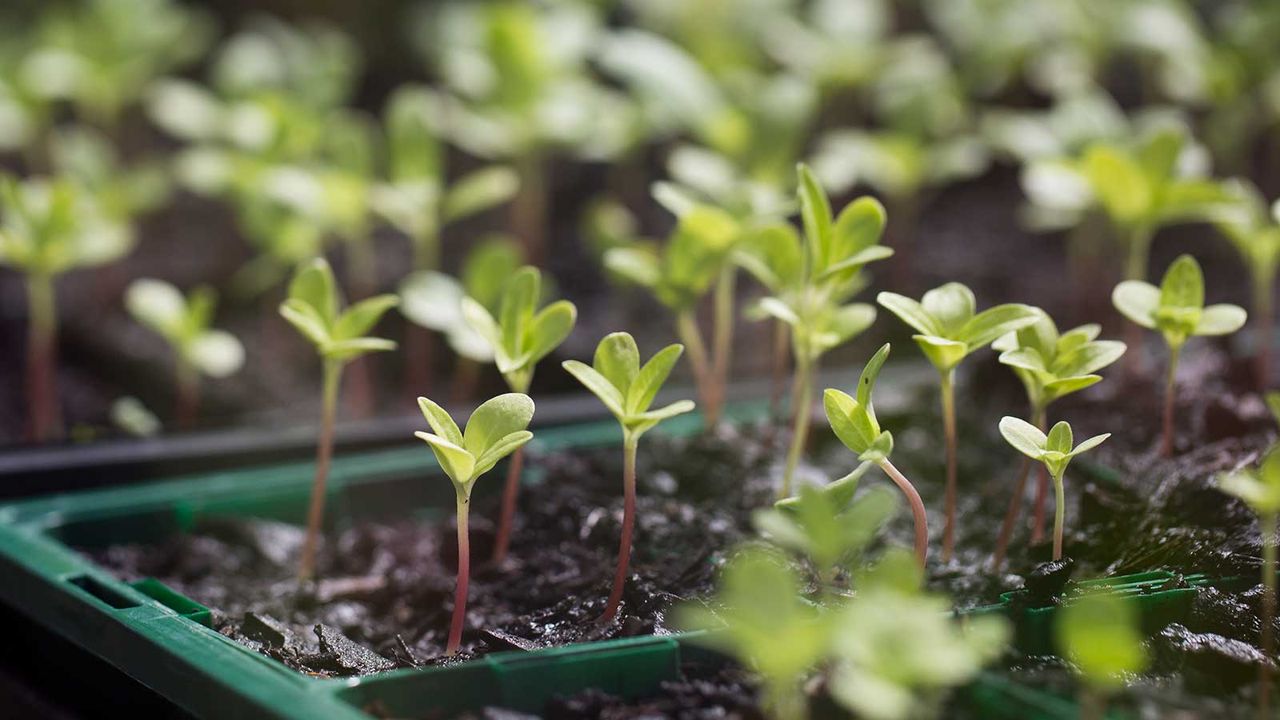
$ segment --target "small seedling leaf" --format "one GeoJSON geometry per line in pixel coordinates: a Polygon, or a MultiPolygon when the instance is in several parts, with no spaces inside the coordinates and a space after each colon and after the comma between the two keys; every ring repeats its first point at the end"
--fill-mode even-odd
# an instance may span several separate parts
{"type": "Polygon", "coordinates": [[[464,444],[462,432],[450,415],[436,403],[425,397],[418,397],[418,404],[429,425],[435,433],[451,443],[460,447],[464,444]]]}
{"type": "Polygon", "coordinates": [[[1044,450],[1048,452],[1059,453],[1064,455],[1071,452],[1073,445],[1073,435],[1070,425],[1064,421],[1060,421],[1051,428],[1046,438],[1044,446],[1044,450]]]}
{"type": "Polygon", "coordinates": [[[321,347],[330,341],[328,328],[315,307],[299,299],[291,298],[284,301],[279,308],[280,314],[314,344],[321,347]]]}
{"type": "Polygon", "coordinates": [[[807,166],[802,164],[797,168],[800,181],[798,191],[802,220],[807,241],[811,247],[812,257],[821,264],[831,257],[832,226],[832,212],[825,192],[812,172],[807,166]]]}
{"type": "Polygon", "coordinates": [[[882,292],[877,295],[877,303],[889,310],[911,327],[924,335],[939,335],[943,332],[942,328],[920,303],[910,298],[892,292],[882,292]]]}
{"type": "Polygon", "coordinates": [[[920,301],[924,311],[930,315],[941,330],[938,334],[948,338],[960,339],[958,336],[974,316],[976,309],[976,300],[971,290],[962,284],[954,282],[950,282],[926,292],[920,301]]]}
{"type": "Polygon", "coordinates": [[[509,435],[525,430],[531,421],[534,413],[534,403],[527,395],[516,393],[506,393],[486,401],[477,407],[468,421],[463,436],[463,447],[475,457],[480,457],[509,435]]]}
{"type": "Polygon", "coordinates": [[[1243,327],[1247,319],[1247,313],[1243,308],[1228,304],[1215,304],[1205,308],[1193,333],[1198,336],[1217,336],[1231,334],[1243,327]]]}
{"type": "Polygon", "coordinates": [[[1161,298],[1160,289],[1146,282],[1132,280],[1122,282],[1113,290],[1112,301],[1117,310],[1129,320],[1145,328],[1156,329],[1155,315],[1160,306],[1161,298]]]}
{"type": "Polygon", "coordinates": [[[639,371],[628,389],[625,402],[625,411],[632,414],[646,412],[662,386],[666,381],[683,352],[683,345],[672,344],[655,354],[639,371]]]}
{"type": "Polygon", "coordinates": [[[508,435],[501,438],[484,451],[477,459],[473,473],[478,476],[488,472],[501,460],[529,442],[533,438],[533,434],[525,429],[508,435]]]}
{"type": "Polygon", "coordinates": [[[442,219],[446,222],[450,222],[473,215],[505,202],[513,197],[519,189],[519,178],[515,171],[506,166],[490,166],[475,171],[461,178],[451,186],[444,196],[441,205],[442,219]]]}
{"type": "Polygon", "coordinates": [[[1000,420],[999,428],[1002,435],[1010,445],[1023,454],[1038,461],[1042,456],[1048,440],[1046,435],[1033,425],[1018,418],[1006,416],[1000,420]]]}
{"type": "Polygon", "coordinates": [[[953,368],[961,362],[968,353],[969,349],[966,343],[935,336],[925,335],[914,335],[913,338],[930,361],[940,372],[945,372],[953,368]]]}
{"type": "Polygon", "coordinates": [[[366,299],[356,303],[343,312],[335,324],[333,331],[333,337],[337,340],[342,340],[360,337],[369,331],[375,326],[385,313],[399,304],[398,296],[391,294],[384,294],[366,299]]]}
{"type": "Polygon", "coordinates": [[[388,339],[365,337],[337,341],[329,343],[323,350],[323,354],[327,359],[342,361],[348,361],[371,352],[394,351],[397,346],[395,342],[388,339]]]}
{"type": "Polygon", "coordinates": [[[439,436],[421,431],[416,431],[415,436],[429,444],[441,466],[454,483],[461,486],[470,485],[475,464],[474,458],[463,448],[439,436]]]}
{"type": "Polygon", "coordinates": [[[1204,305],[1204,284],[1203,275],[1199,265],[1191,255],[1182,255],[1177,258],[1167,270],[1161,282],[1159,305],[1161,309],[1171,308],[1200,310],[1204,305]]]}
{"type": "Polygon", "coordinates": [[[639,350],[633,337],[629,333],[617,332],[607,335],[597,346],[592,365],[594,369],[616,389],[620,397],[625,397],[639,372],[639,350]]]}
{"type": "Polygon", "coordinates": [[[299,301],[314,308],[326,327],[331,327],[336,322],[338,301],[336,286],[330,265],[320,257],[301,267],[290,283],[288,294],[289,298],[299,301]]]}
{"type": "Polygon", "coordinates": [[[200,334],[192,340],[186,354],[194,366],[203,374],[215,378],[227,377],[238,371],[243,365],[245,357],[244,347],[236,337],[222,330],[210,330],[200,334]]]}
{"type": "Polygon", "coordinates": [[[563,361],[562,366],[591,392],[599,398],[609,411],[622,421],[627,415],[622,394],[608,379],[593,368],[579,361],[573,360],[563,361]]]}
{"type": "Polygon", "coordinates": [[[993,342],[1002,335],[1032,325],[1043,316],[1043,312],[1037,308],[1019,304],[1005,304],[988,309],[972,317],[962,328],[958,339],[966,343],[970,352],[981,348],[993,342]]]}

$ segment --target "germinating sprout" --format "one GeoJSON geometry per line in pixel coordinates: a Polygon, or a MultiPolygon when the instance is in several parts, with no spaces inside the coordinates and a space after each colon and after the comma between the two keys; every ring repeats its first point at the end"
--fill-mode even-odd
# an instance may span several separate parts
{"type": "MultiPolygon", "coordinates": [[[[513,392],[523,393],[528,391],[537,363],[557,348],[571,333],[577,318],[576,305],[566,300],[559,300],[539,309],[543,292],[541,272],[531,266],[525,266],[512,275],[507,276],[496,316],[475,299],[464,297],[461,302],[461,310],[466,321],[492,348],[498,369],[513,392]]],[[[505,559],[515,511],[524,453],[517,450],[511,462],[504,492],[501,514],[494,545],[493,562],[500,563],[505,559]]]]}
{"type": "Polygon", "coordinates": [[[1177,366],[1183,346],[1192,336],[1219,336],[1234,333],[1244,325],[1248,315],[1244,309],[1230,304],[1214,304],[1206,307],[1203,274],[1197,261],[1191,255],[1181,255],[1171,264],[1158,287],[1139,280],[1123,281],[1112,292],[1112,302],[1123,315],[1138,326],[1160,331],[1168,346],[1170,355],[1165,385],[1161,449],[1162,455],[1171,456],[1174,445],[1174,396],[1177,366]]]}
{"type": "Polygon", "coordinates": [[[591,366],[576,360],[563,361],[562,366],[599,399],[618,421],[623,431],[624,447],[624,514],[617,566],[611,595],[600,620],[607,623],[613,620],[621,602],[629,564],[636,509],[636,453],[640,437],[662,421],[690,411],[695,407],[692,401],[682,400],[651,411],[650,407],[683,351],[682,345],[672,344],[659,351],[642,366],[638,348],[633,337],[624,331],[605,336],[598,345],[591,366]]]}
{"type": "MultiPolygon", "coordinates": [[[[1257,469],[1245,468],[1221,475],[1218,480],[1219,489],[1242,500],[1257,514],[1263,553],[1261,572],[1264,591],[1261,625],[1261,648],[1264,655],[1270,659],[1274,645],[1274,621],[1276,610],[1277,536],[1277,519],[1280,515],[1280,449],[1273,447],[1266,454],[1257,469]]],[[[1270,663],[1262,663],[1259,667],[1259,717],[1269,717],[1270,663]]],[[[1274,413],[1280,403],[1280,396],[1270,392],[1267,399],[1274,413]]]]}
{"type": "Polygon", "coordinates": [[[1128,598],[1096,591],[1074,599],[1059,610],[1060,616],[1055,626],[1056,642],[1062,653],[1074,666],[1084,683],[1080,699],[1082,720],[1101,720],[1105,715],[1106,696],[1123,687],[1127,676],[1143,671],[1150,661],[1144,646],[1135,605],[1128,598]]]}
{"type": "Polygon", "coordinates": [[[927,516],[922,500],[913,485],[888,459],[893,449],[893,438],[890,432],[882,430],[876,417],[871,396],[876,379],[890,351],[890,345],[884,344],[868,362],[860,376],[855,398],[837,389],[827,389],[824,393],[824,407],[829,424],[836,435],[846,447],[858,454],[860,462],[876,464],[886,473],[905,496],[912,510],[915,532],[915,550],[917,561],[923,568],[927,557],[928,535],[927,516]]]}
{"type": "Polygon", "coordinates": [[[1014,417],[1006,416],[998,423],[1001,433],[1008,443],[1025,455],[1044,464],[1053,479],[1055,494],[1055,504],[1053,546],[1053,560],[1059,560],[1062,555],[1065,512],[1065,498],[1063,477],[1071,459],[1099,445],[1110,437],[1109,433],[1089,438],[1074,446],[1071,426],[1065,421],[1056,422],[1047,435],[1034,425],[1014,417]]]}
{"type": "Polygon", "coordinates": [[[366,336],[386,312],[400,302],[395,295],[381,295],[363,300],[345,309],[330,266],[323,258],[317,258],[299,268],[289,286],[288,297],[279,308],[280,314],[314,345],[322,361],[322,417],[317,449],[316,471],[308,514],[308,528],[299,570],[300,580],[309,580],[313,576],[316,549],[324,510],[325,487],[332,451],[333,433],[337,410],[337,397],[343,366],[366,353],[394,350],[397,343],[386,339],[366,336]]]}
{"type": "Polygon", "coordinates": [[[891,548],[872,566],[857,574],[852,583],[857,592],[847,605],[837,610],[832,625],[832,667],[829,683],[832,698],[861,718],[872,720],[901,720],[937,715],[946,691],[970,682],[985,666],[1003,653],[1013,635],[1006,619],[990,615],[958,620],[953,617],[951,599],[922,591],[922,572],[906,551],[891,548]]]}
{"type": "Polygon", "coordinates": [[[1280,200],[1268,207],[1257,187],[1242,179],[1231,186],[1238,198],[1234,206],[1220,214],[1216,224],[1219,230],[1234,246],[1249,269],[1252,288],[1251,312],[1254,318],[1255,335],[1256,385],[1261,391],[1269,387],[1271,357],[1274,334],[1274,318],[1273,299],[1277,269],[1280,269],[1280,200]]]}
{"type": "Polygon", "coordinates": [[[169,282],[153,279],[139,279],[130,284],[125,294],[125,305],[134,318],[163,337],[175,353],[177,400],[175,414],[179,426],[188,427],[195,421],[199,399],[199,374],[214,378],[224,378],[238,371],[244,363],[244,348],[238,339],[228,332],[211,328],[218,296],[213,289],[205,286],[197,287],[186,296],[169,282]]]}
{"type": "Polygon", "coordinates": [[[742,236],[742,229],[737,220],[723,210],[703,205],[696,205],[685,210],[679,217],[672,235],[662,247],[642,242],[608,251],[604,259],[608,269],[627,280],[650,290],[658,300],[675,314],[677,332],[687,350],[707,425],[718,423],[726,386],[730,352],[728,329],[735,321],[733,310],[731,251],[742,236]],[[710,355],[696,317],[697,304],[715,285],[716,291],[715,335],[717,340],[710,355]]]}
{"type": "MultiPolygon", "coordinates": [[[[1096,339],[1101,327],[1091,324],[1077,327],[1060,334],[1052,319],[1047,314],[1035,323],[998,339],[991,346],[1000,353],[999,362],[1012,368],[1024,387],[1029,401],[1031,424],[1044,431],[1046,424],[1046,410],[1051,403],[1065,396],[1092,386],[1103,379],[1096,372],[1117,361],[1127,351],[1123,342],[1096,339]]],[[[1031,461],[1028,457],[1022,465],[1001,530],[994,556],[994,566],[998,570],[1002,563],[1019,511],[1031,461]]],[[[1044,533],[1044,510],[1047,499],[1048,475],[1042,472],[1036,494],[1032,542],[1039,542],[1044,533]]]]}
{"type": "Polygon", "coordinates": [[[55,282],[58,277],[72,270],[105,264],[124,256],[133,248],[134,236],[130,228],[102,208],[96,197],[81,185],[65,177],[18,180],[0,175],[0,264],[14,268],[25,275],[28,310],[27,377],[29,437],[38,442],[54,439],[62,433],[56,385],[56,339],[58,328],[55,282]]]}
{"type": "Polygon", "coordinates": [[[778,502],[773,508],[755,511],[752,522],[757,531],[776,545],[807,558],[812,563],[823,585],[830,585],[840,570],[855,565],[897,508],[896,498],[888,488],[876,488],[854,499],[859,479],[872,465],[864,461],[854,472],[822,488],[802,487],[798,495],[778,502]]]}
{"type": "Polygon", "coordinates": [[[452,655],[458,651],[465,622],[470,568],[470,551],[468,525],[470,497],[476,480],[495,466],[499,461],[523,447],[534,435],[527,430],[534,413],[534,402],[522,393],[507,393],[486,401],[475,409],[463,432],[444,409],[425,397],[418,398],[420,408],[433,433],[417,431],[414,435],[428,444],[455,487],[457,511],[458,575],[452,619],[445,654],[452,655]]]}
{"type": "Polygon", "coordinates": [[[780,492],[782,499],[791,495],[794,474],[807,441],[812,406],[813,380],[821,356],[864,331],[875,321],[876,309],[868,304],[847,301],[866,284],[861,271],[866,264],[889,257],[894,252],[879,243],[886,221],[885,210],[874,198],[859,198],[848,204],[835,219],[826,194],[808,168],[800,164],[798,195],[805,232],[803,242],[790,225],[771,225],[746,235],[737,260],[771,292],[756,305],[756,313],[786,325],[795,366],[792,436],[780,492]]]}
{"type": "Polygon", "coordinates": [[[954,387],[955,369],[967,356],[1005,335],[1036,323],[1044,314],[1039,308],[1021,304],[1002,304],[977,313],[975,296],[970,289],[959,283],[952,282],[926,292],[920,302],[895,293],[881,292],[877,297],[878,303],[895,314],[918,333],[912,337],[940,374],[942,412],[944,427],[947,475],[942,559],[945,563],[951,559],[954,546],[957,485],[957,448],[954,387]]]}

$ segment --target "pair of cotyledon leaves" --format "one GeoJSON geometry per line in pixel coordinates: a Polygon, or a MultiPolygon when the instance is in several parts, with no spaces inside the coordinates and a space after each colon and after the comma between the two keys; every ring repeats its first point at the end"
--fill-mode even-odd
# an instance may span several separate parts
{"type": "Polygon", "coordinates": [[[318,352],[327,360],[346,362],[370,352],[395,350],[396,343],[387,339],[364,336],[381,318],[387,311],[399,303],[398,297],[390,294],[376,296],[356,303],[345,310],[340,309],[341,302],[332,271],[326,260],[317,258],[301,268],[290,283],[288,297],[280,306],[280,313],[317,347],[318,352]]]}
{"type": "Polygon", "coordinates": [[[502,293],[496,318],[479,302],[469,297],[461,299],[462,315],[466,322],[491,345],[498,370],[504,375],[513,390],[527,391],[536,363],[556,349],[570,334],[576,321],[576,307],[567,300],[555,301],[539,311],[542,291],[541,273],[535,267],[525,266],[509,279],[502,293]]]}
{"type": "Polygon", "coordinates": [[[1002,304],[981,312],[976,312],[976,300],[971,290],[962,284],[953,282],[926,292],[920,302],[895,293],[881,292],[877,297],[877,301],[918,332],[913,338],[921,348],[928,359],[943,373],[950,371],[969,354],[993,342],[1002,336],[1033,324],[1044,316],[1039,308],[1021,304],[1002,304]]]}
{"type": "Polygon", "coordinates": [[[642,365],[635,340],[629,333],[617,332],[606,336],[598,345],[591,366],[576,360],[564,361],[563,367],[601,400],[616,418],[630,437],[636,438],[663,420],[691,411],[695,407],[692,401],[682,400],[654,410],[649,409],[682,353],[684,347],[674,343],[662,349],[642,365]]]}
{"type": "Polygon", "coordinates": [[[1028,457],[1044,463],[1054,477],[1061,478],[1072,458],[1097,446],[1110,437],[1109,433],[1091,437],[1073,446],[1073,435],[1069,424],[1064,421],[1056,423],[1047,435],[1030,423],[1014,417],[1007,416],[1001,419],[999,426],[1002,435],[1010,445],[1028,457]]]}
{"type": "Polygon", "coordinates": [[[1035,404],[1044,405],[1071,393],[1087,388],[1103,379],[1095,372],[1117,361],[1126,352],[1126,345],[1118,341],[1096,340],[1101,328],[1094,324],[1080,326],[1060,334],[1051,318],[1045,314],[1040,320],[996,340],[991,347],[1000,352],[999,361],[1013,368],[1026,387],[1035,404]]]}
{"type": "Polygon", "coordinates": [[[442,468],[462,493],[468,495],[476,479],[493,468],[496,463],[528,442],[534,436],[527,430],[534,413],[534,402],[522,393],[506,393],[484,402],[473,412],[466,425],[465,431],[461,430],[445,410],[425,397],[418,398],[419,406],[433,433],[418,431],[414,435],[430,445],[442,468]]]}
{"type": "Polygon", "coordinates": [[[244,361],[244,349],[241,343],[230,333],[210,327],[216,304],[216,294],[208,287],[197,287],[186,297],[172,284],[160,280],[144,278],[131,283],[125,295],[125,306],[135,318],[159,334],[172,345],[181,358],[206,375],[217,378],[229,376],[239,370],[244,361]]]}
{"type": "Polygon", "coordinates": [[[1197,261],[1191,255],[1181,255],[1167,270],[1159,287],[1142,281],[1133,280],[1120,283],[1114,290],[1112,296],[1113,304],[1126,318],[1143,327],[1160,331],[1171,347],[1180,347],[1190,336],[1212,336],[1229,334],[1241,328],[1247,319],[1247,312],[1242,308],[1229,304],[1216,304],[1205,307],[1203,274],[1197,261]]]}

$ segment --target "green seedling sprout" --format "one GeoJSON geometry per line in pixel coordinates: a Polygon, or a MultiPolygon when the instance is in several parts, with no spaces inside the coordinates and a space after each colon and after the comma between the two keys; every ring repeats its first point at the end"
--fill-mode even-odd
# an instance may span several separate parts
{"type": "Polygon", "coordinates": [[[890,344],[884,344],[868,362],[860,376],[855,398],[837,389],[827,389],[824,393],[824,408],[831,428],[844,445],[857,454],[860,461],[877,465],[886,473],[905,496],[911,508],[915,530],[915,550],[917,561],[922,568],[927,560],[928,530],[926,511],[920,496],[912,484],[889,460],[893,447],[893,438],[890,432],[881,430],[872,402],[872,393],[876,379],[890,351],[890,344]]]}
{"type": "Polygon", "coordinates": [[[830,651],[831,615],[819,611],[801,595],[800,577],[777,552],[760,546],[748,546],[735,554],[724,569],[716,597],[718,608],[694,603],[678,607],[677,626],[691,630],[708,630],[699,640],[738,659],[760,675],[763,688],[763,704],[768,715],[777,720],[803,720],[809,716],[804,681],[830,651]]]}
{"type": "Polygon", "coordinates": [[[244,349],[240,341],[228,332],[211,328],[217,300],[216,292],[205,286],[198,287],[185,296],[172,284],[157,279],[139,279],[130,284],[125,294],[125,305],[133,317],[161,336],[171,347],[175,356],[176,390],[175,418],[179,427],[188,428],[194,423],[199,403],[199,375],[215,378],[226,377],[238,371],[244,363],[244,349]]]}
{"type": "Polygon", "coordinates": [[[597,397],[616,418],[621,426],[624,440],[624,514],[617,566],[612,591],[600,622],[612,622],[621,602],[629,565],[636,508],[636,452],[640,437],[663,420],[694,410],[693,401],[682,400],[654,410],[649,408],[685,348],[678,344],[668,345],[642,366],[635,339],[623,331],[605,336],[598,345],[591,366],[575,360],[563,361],[563,367],[597,397]]]}
{"type": "Polygon", "coordinates": [[[317,449],[316,470],[309,504],[307,533],[299,568],[299,579],[305,581],[313,578],[318,539],[324,511],[325,487],[331,458],[339,388],[342,370],[347,363],[368,353],[394,350],[396,345],[392,340],[366,336],[388,310],[396,306],[400,300],[394,295],[381,295],[366,299],[342,309],[342,300],[329,264],[321,257],[299,268],[289,285],[288,297],[280,306],[279,313],[314,345],[322,361],[322,413],[317,449]]]}
{"type": "Polygon", "coordinates": [[[955,369],[967,356],[1011,332],[1015,332],[1036,322],[1044,315],[1038,308],[1020,304],[999,305],[978,313],[975,298],[971,290],[962,284],[952,282],[926,292],[920,302],[891,292],[881,292],[877,297],[878,302],[919,333],[912,337],[940,374],[941,402],[946,449],[946,493],[942,561],[950,561],[954,547],[957,482],[957,445],[954,388],[955,369]]]}
{"type": "Polygon", "coordinates": [[[862,571],[853,581],[857,591],[848,604],[834,613],[831,643],[833,663],[828,685],[833,699],[859,717],[871,720],[902,720],[939,716],[945,690],[969,683],[985,666],[1003,653],[1013,634],[1006,618],[991,615],[972,617],[962,622],[954,618],[950,598],[922,591],[922,572],[905,550],[891,547],[873,566],[862,571]]]}
{"type": "Polygon", "coordinates": [[[1083,683],[1080,702],[1082,720],[1103,720],[1107,696],[1124,686],[1126,676],[1143,671],[1147,667],[1149,660],[1139,628],[1139,621],[1134,603],[1123,596],[1094,592],[1071,601],[1060,610],[1055,630],[1057,644],[1063,654],[1074,666],[1083,683]]]}
{"type": "Polygon", "coordinates": [[[709,206],[697,205],[683,210],[669,241],[661,248],[644,243],[611,250],[605,254],[605,267],[627,280],[650,290],[659,301],[674,313],[678,336],[687,349],[706,423],[710,427],[718,423],[723,403],[731,350],[731,329],[734,322],[732,249],[741,237],[741,225],[726,212],[709,206]],[[714,348],[709,354],[696,318],[697,305],[715,285],[714,348]]]}
{"type": "Polygon", "coordinates": [[[780,501],[772,508],[758,511],[752,516],[755,529],[776,545],[809,559],[816,571],[819,580],[825,587],[833,584],[840,569],[853,566],[897,509],[896,497],[886,488],[875,488],[853,500],[859,478],[873,465],[865,461],[853,473],[822,488],[803,487],[797,496],[780,501]]]}
{"type": "Polygon", "coordinates": [[[1166,272],[1159,287],[1137,280],[1124,281],[1115,287],[1112,296],[1113,305],[1128,319],[1138,326],[1159,331],[1167,343],[1170,355],[1165,385],[1161,455],[1171,456],[1174,448],[1174,417],[1176,372],[1182,348],[1189,338],[1195,336],[1220,336],[1233,333],[1243,326],[1247,318],[1247,312],[1238,306],[1227,304],[1204,305],[1205,290],[1202,271],[1197,261],[1191,255],[1181,255],[1173,262],[1166,272]]]}
{"type": "MultiPolygon", "coordinates": [[[[495,235],[481,241],[466,255],[458,278],[434,270],[416,271],[406,276],[398,287],[402,298],[401,311],[409,321],[419,327],[442,334],[456,357],[452,386],[451,401],[458,403],[469,402],[474,393],[481,365],[494,362],[494,347],[468,323],[462,312],[462,299],[468,296],[492,313],[497,313],[506,282],[523,264],[520,247],[514,239],[503,235],[495,235]]],[[[425,363],[421,368],[411,358],[414,374],[410,375],[414,388],[429,383],[430,352],[426,350],[423,354],[425,363]]]]}
{"type": "MultiPolygon", "coordinates": [[[[542,294],[541,272],[531,266],[526,266],[507,278],[496,318],[482,303],[470,298],[463,298],[461,302],[462,313],[470,326],[491,345],[499,371],[513,392],[524,393],[528,391],[537,363],[556,349],[571,334],[578,313],[574,304],[565,300],[556,301],[539,310],[542,294]]],[[[524,453],[517,449],[509,466],[492,560],[496,564],[501,564],[506,557],[515,512],[524,453]]]]}
{"type": "Polygon", "coordinates": [[[1254,318],[1256,341],[1255,368],[1257,389],[1264,390],[1269,386],[1271,374],[1271,358],[1274,340],[1274,315],[1273,300],[1276,274],[1280,266],[1280,200],[1269,208],[1256,186],[1241,180],[1234,188],[1240,197],[1236,207],[1222,215],[1216,224],[1219,230],[1235,247],[1250,272],[1252,295],[1252,306],[1250,311],[1254,318]]]}
{"type": "Polygon", "coordinates": [[[464,433],[444,409],[424,396],[418,399],[421,410],[433,432],[417,431],[414,435],[428,444],[455,488],[457,508],[458,574],[452,619],[445,654],[450,657],[458,651],[466,617],[470,564],[470,551],[468,525],[470,495],[477,479],[490,470],[501,460],[522,448],[534,435],[527,430],[534,413],[534,403],[528,396],[520,393],[507,393],[482,403],[470,416],[464,433]]]}
{"type": "MultiPolygon", "coordinates": [[[[1272,657],[1274,644],[1273,627],[1276,610],[1277,554],[1276,530],[1277,518],[1280,514],[1280,450],[1274,447],[1269,450],[1256,470],[1246,468],[1221,475],[1217,483],[1221,490],[1242,500],[1257,514],[1263,552],[1261,571],[1264,590],[1261,624],[1261,650],[1267,658],[1272,657]]],[[[1270,674],[1269,665],[1265,662],[1259,666],[1258,718],[1269,718],[1270,674]]],[[[1274,413],[1280,403],[1280,398],[1270,393],[1267,400],[1274,413]]]]}
{"type": "MultiPolygon", "coordinates": [[[[1047,314],[1035,323],[998,339],[991,347],[1001,353],[999,361],[1010,367],[1022,383],[1027,395],[1031,412],[1031,423],[1042,431],[1046,430],[1046,412],[1049,405],[1058,399],[1089,387],[1103,379],[1096,372],[1114,363],[1124,354],[1126,347],[1122,342],[1096,339],[1100,331],[1098,325],[1083,325],[1060,334],[1052,319],[1047,314]]],[[[993,559],[993,566],[997,571],[1002,566],[1011,536],[1020,511],[1022,498],[1032,461],[1029,457],[1023,461],[1000,533],[993,559]]],[[[1048,474],[1042,470],[1036,493],[1032,542],[1039,542],[1043,537],[1048,488],[1048,474]]]]}
{"type": "Polygon", "coordinates": [[[1068,422],[1062,421],[1055,424],[1047,435],[1037,427],[1023,420],[1006,415],[999,423],[1001,434],[1011,446],[1031,459],[1041,462],[1052,476],[1055,494],[1055,505],[1053,539],[1053,561],[1062,557],[1065,511],[1064,474],[1072,458],[1097,446],[1110,437],[1109,433],[1089,438],[1074,446],[1072,430],[1068,422]]]}
{"type": "Polygon", "coordinates": [[[873,305],[847,302],[866,283],[861,271],[867,263],[890,257],[893,251],[879,244],[886,221],[884,208],[873,198],[859,198],[848,204],[835,219],[825,193],[810,170],[802,164],[798,167],[799,181],[798,195],[805,232],[804,243],[789,225],[771,225],[745,238],[737,260],[772,293],[757,304],[757,312],[787,326],[795,365],[792,436],[779,497],[791,496],[794,475],[807,441],[812,408],[813,382],[821,356],[869,328],[877,315],[873,305]]]}
{"type": "Polygon", "coordinates": [[[0,176],[0,265],[9,266],[25,275],[28,306],[27,377],[29,437],[38,443],[58,438],[62,433],[56,385],[56,345],[58,326],[55,286],[57,277],[72,270],[101,265],[115,260],[130,252],[134,239],[131,229],[110,216],[82,186],[66,178],[16,180],[0,176]]]}

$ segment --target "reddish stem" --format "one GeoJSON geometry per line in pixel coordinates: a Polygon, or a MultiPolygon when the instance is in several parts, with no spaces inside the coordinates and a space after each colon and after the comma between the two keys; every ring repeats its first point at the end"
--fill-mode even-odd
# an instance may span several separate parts
{"type": "Polygon", "coordinates": [[[999,572],[1003,565],[1007,554],[1007,550],[1017,518],[1020,513],[1023,495],[1031,467],[1031,458],[1024,456],[1001,528],[993,555],[992,566],[993,572],[999,572]]]}
{"type": "Polygon", "coordinates": [[[331,461],[339,381],[341,374],[341,362],[327,359],[324,364],[322,421],[318,441],[316,467],[308,514],[308,525],[300,564],[299,581],[310,580],[314,575],[316,550],[324,513],[326,483],[331,461]]]}
{"type": "Polygon", "coordinates": [[[193,427],[198,413],[199,401],[199,377],[189,363],[178,359],[174,416],[177,427],[182,430],[188,430],[193,427]]]}
{"type": "Polygon", "coordinates": [[[1031,540],[1032,545],[1043,541],[1046,530],[1047,507],[1049,483],[1049,477],[1045,466],[1041,465],[1036,469],[1037,481],[1031,540]]]}
{"type": "Polygon", "coordinates": [[[904,494],[908,501],[912,511],[915,529],[915,551],[919,565],[923,569],[926,565],[928,546],[928,531],[926,510],[918,493],[910,481],[886,458],[879,461],[878,464],[904,494]]]}
{"type": "Polygon", "coordinates": [[[27,280],[29,321],[27,351],[27,384],[29,423],[26,434],[34,442],[45,442],[58,439],[61,434],[60,427],[61,423],[56,390],[56,335],[57,331],[55,298],[52,278],[44,275],[32,275],[27,280]]]}
{"type": "Polygon", "coordinates": [[[465,623],[469,581],[470,555],[468,523],[469,497],[459,493],[457,500],[457,531],[458,561],[457,580],[452,618],[445,654],[449,656],[456,654],[460,646],[462,633],[465,623]]]}
{"type": "Polygon", "coordinates": [[[624,442],[624,514],[617,566],[614,578],[613,588],[604,612],[598,621],[602,623],[610,623],[617,614],[622,598],[628,571],[631,550],[636,501],[636,472],[635,465],[636,459],[637,439],[628,434],[624,442]]]}
{"type": "Polygon", "coordinates": [[[512,525],[516,509],[523,463],[523,446],[512,454],[508,468],[506,483],[504,491],[499,525],[497,531],[494,550],[491,560],[494,565],[501,565],[506,558],[508,551],[512,525]]]}

